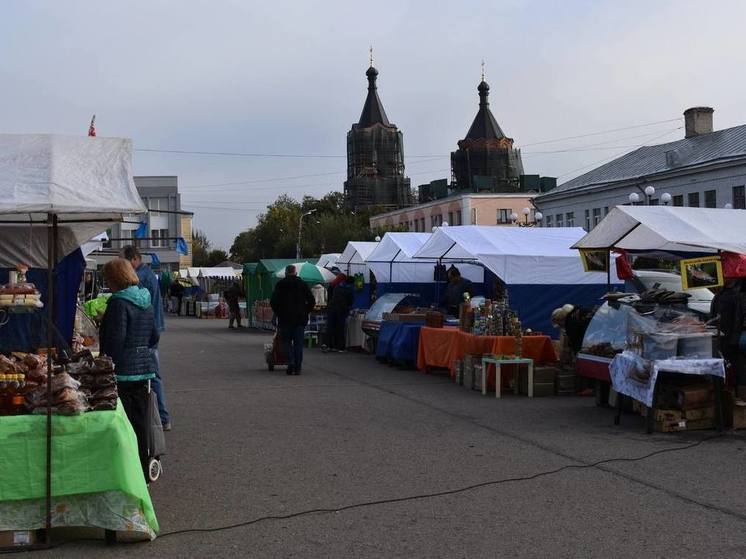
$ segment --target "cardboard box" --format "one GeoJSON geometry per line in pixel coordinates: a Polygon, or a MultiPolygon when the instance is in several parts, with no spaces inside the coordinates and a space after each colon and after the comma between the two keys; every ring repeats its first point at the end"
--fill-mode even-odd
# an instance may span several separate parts
{"type": "Polygon", "coordinates": [[[9,531],[0,531],[0,548],[7,547],[21,547],[37,543],[37,534],[35,530],[13,530],[9,531]]]}
{"type": "Polygon", "coordinates": [[[700,408],[689,410],[661,409],[655,409],[655,421],[679,421],[683,420],[690,421],[714,420],[715,416],[715,409],[713,405],[709,407],[700,408]]]}
{"type": "Polygon", "coordinates": [[[732,413],[733,420],[732,425],[733,429],[746,429],[746,407],[738,406],[733,406],[733,415],[732,413]]]}
{"type": "MultiPolygon", "coordinates": [[[[552,367],[534,367],[534,380],[533,393],[534,397],[554,396],[555,392],[555,382],[557,369],[552,367]]],[[[518,392],[523,395],[527,395],[528,391],[528,376],[526,366],[521,366],[518,373],[518,392]]]]}
{"type": "Polygon", "coordinates": [[[714,429],[715,425],[714,419],[710,418],[711,419],[689,420],[684,419],[678,420],[655,421],[655,430],[658,432],[675,432],[684,431],[705,430],[714,429]]]}

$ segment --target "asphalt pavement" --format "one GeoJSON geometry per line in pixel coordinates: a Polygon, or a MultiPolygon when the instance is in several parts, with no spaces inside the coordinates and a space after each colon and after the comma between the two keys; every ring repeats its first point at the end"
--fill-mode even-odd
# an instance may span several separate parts
{"type": "Polygon", "coordinates": [[[270,335],[248,330],[228,330],[226,320],[169,319],[161,342],[162,368],[174,429],[167,434],[168,454],[164,459],[164,477],[150,488],[163,535],[151,543],[105,547],[102,542],[73,542],[38,557],[213,557],[392,558],[571,557],[746,557],[746,433],[717,436],[714,431],[645,435],[641,418],[629,415],[615,428],[612,410],[595,407],[593,398],[569,397],[528,398],[510,395],[499,400],[452,384],[446,375],[427,375],[378,363],[373,356],[354,353],[324,354],[317,349],[307,350],[302,376],[287,376],[281,367],[270,373],[263,362],[263,347],[270,335]]]}

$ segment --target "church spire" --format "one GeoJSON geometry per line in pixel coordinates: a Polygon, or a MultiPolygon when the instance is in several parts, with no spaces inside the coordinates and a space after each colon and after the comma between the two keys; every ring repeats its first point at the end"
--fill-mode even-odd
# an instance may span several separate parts
{"type": "Polygon", "coordinates": [[[372,46],[370,49],[370,66],[366,72],[368,83],[368,92],[358,125],[361,127],[369,127],[378,124],[386,126],[391,126],[377,92],[376,80],[379,73],[373,65],[372,46]]]}
{"type": "Polygon", "coordinates": [[[482,79],[478,86],[479,97],[480,99],[478,112],[466,136],[466,139],[500,139],[506,137],[489,108],[489,103],[488,99],[489,93],[489,86],[484,79],[484,61],[482,61],[482,79]]]}

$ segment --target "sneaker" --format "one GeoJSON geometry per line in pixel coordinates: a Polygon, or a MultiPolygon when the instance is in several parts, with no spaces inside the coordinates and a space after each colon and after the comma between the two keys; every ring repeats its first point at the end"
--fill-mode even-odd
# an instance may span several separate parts
{"type": "Polygon", "coordinates": [[[733,405],[741,407],[746,407],[746,400],[740,399],[741,398],[736,398],[733,405]]]}
{"type": "Polygon", "coordinates": [[[296,375],[300,375],[301,373],[301,368],[298,368],[294,370],[293,374],[296,375]]]}
{"type": "Polygon", "coordinates": [[[288,365],[287,368],[287,372],[286,370],[287,375],[293,375],[294,373],[294,369],[292,365],[288,365]]]}
{"type": "Polygon", "coordinates": [[[163,424],[162,428],[164,432],[166,431],[170,431],[172,430],[172,426],[171,422],[166,422],[168,423],[163,424]]]}
{"type": "Polygon", "coordinates": [[[235,327],[231,325],[229,325],[228,328],[230,329],[234,329],[235,327]]]}

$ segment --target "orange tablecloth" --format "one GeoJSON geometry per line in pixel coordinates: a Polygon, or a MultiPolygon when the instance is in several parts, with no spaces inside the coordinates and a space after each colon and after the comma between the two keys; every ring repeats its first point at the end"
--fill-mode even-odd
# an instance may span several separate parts
{"type": "MultiPolygon", "coordinates": [[[[423,327],[420,332],[417,363],[418,369],[424,371],[431,367],[448,368],[452,377],[455,373],[455,362],[470,353],[514,354],[515,350],[515,338],[511,336],[477,336],[463,332],[455,328],[435,328],[423,327]]],[[[549,336],[523,336],[522,341],[522,357],[531,358],[536,364],[557,362],[557,357],[549,336]]]]}

